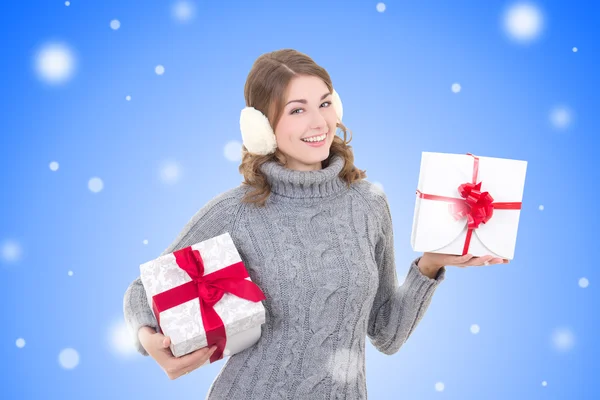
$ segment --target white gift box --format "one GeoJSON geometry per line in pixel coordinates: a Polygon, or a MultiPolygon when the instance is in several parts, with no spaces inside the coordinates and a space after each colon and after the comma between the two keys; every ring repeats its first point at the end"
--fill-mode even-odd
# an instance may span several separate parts
{"type": "MultiPolygon", "coordinates": [[[[261,333],[261,326],[265,321],[265,309],[261,301],[255,302],[241,298],[231,293],[224,293],[222,298],[214,305],[214,309],[224,323],[226,337],[226,344],[223,355],[231,356],[253,345],[259,340],[261,333]]],[[[179,357],[204,347],[208,346],[207,339],[202,317],[199,297],[190,300],[163,311],[157,317],[163,334],[171,338],[171,350],[174,356],[179,357]]],[[[174,253],[170,253],[140,265],[141,279],[145,289],[149,306],[156,315],[153,305],[153,296],[180,286],[193,280],[187,272],[178,265],[174,253]]],[[[228,232],[191,246],[191,250],[198,250],[204,263],[204,276],[227,267],[233,264],[243,262],[228,232]]],[[[249,276],[244,279],[252,282],[249,276]]],[[[207,361],[204,365],[210,364],[210,360],[207,361]]]]}
{"type": "Polygon", "coordinates": [[[421,161],[411,238],[411,244],[414,251],[460,255],[468,253],[477,256],[491,255],[511,260],[514,256],[527,165],[527,161],[477,156],[469,154],[454,154],[423,152],[421,161]],[[469,230],[467,217],[456,219],[450,208],[466,204],[459,191],[460,184],[480,183],[480,191],[489,193],[492,199],[492,215],[487,222],[481,223],[474,229],[469,230]],[[431,199],[430,195],[443,197],[431,199]],[[468,248],[464,249],[469,236],[468,248]],[[457,199],[452,201],[447,198],[457,199]]]}

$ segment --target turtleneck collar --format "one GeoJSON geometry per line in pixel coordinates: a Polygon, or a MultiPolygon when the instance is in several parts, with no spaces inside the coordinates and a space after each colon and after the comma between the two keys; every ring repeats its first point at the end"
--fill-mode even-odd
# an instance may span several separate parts
{"type": "Polygon", "coordinates": [[[347,185],[345,181],[338,176],[344,166],[345,161],[342,156],[335,154],[331,158],[329,165],[323,169],[310,171],[299,171],[290,169],[281,165],[276,161],[269,161],[262,164],[260,168],[266,176],[267,180],[271,187],[271,192],[282,196],[296,199],[317,198],[326,197],[337,193],[345,189],[347,185]]]}

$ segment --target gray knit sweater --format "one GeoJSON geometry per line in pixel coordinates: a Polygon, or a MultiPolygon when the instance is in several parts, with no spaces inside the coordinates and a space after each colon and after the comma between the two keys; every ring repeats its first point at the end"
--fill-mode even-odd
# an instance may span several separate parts
{"type": "MultiPolygon", "coordinates": [[[[261,168],[268,178],[272,192],[264,208],[240,202],[248,187],[241,185],[213,198],[193,216],[163,255],[229,231],[252,280],[265,294],[266,323],[262,325],[261,337],[255,345],[228,358],[210,388],[206,398],[212,400],[291,399],[366,399],[365,360],[365,340],[366,336],[379,351],[388,355],[395,354],[412,333],[428,308],[435,290],[446,274],[443,267],[434,280],[422,274],[417,266],[418,258],[411,263],[405,281],[399,287],[396,270],[391,213],[386,195],[366,180],[355,182],[350,187],[338,176],[344,164],[343,158],[334,155],[328,167],[317,171],[297,171],[288,169],[274,162],[263,164],[261,168]]],[[[142,325],[159,329],[147,301],[142,284],[138,277],[128,288],[124,297],[124,316],[141,355],[149,355],[138,342],[137,331],[142,325]]]]}

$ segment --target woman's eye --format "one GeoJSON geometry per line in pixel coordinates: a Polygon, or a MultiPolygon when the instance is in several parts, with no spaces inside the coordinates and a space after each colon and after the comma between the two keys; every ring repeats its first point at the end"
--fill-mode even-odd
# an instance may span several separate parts
{"type": "MultiPolygon", "coordinates": [[[[303,109],[301,109],[295,109],[289,114],[294,114],[297,113],[295,112],[303,109]]],[[[327,101],[323,103],[322,104],[322,105],[327,103],[329,105],[327,106],[328,108],[331,104],[331,102],[327,101]]]]}

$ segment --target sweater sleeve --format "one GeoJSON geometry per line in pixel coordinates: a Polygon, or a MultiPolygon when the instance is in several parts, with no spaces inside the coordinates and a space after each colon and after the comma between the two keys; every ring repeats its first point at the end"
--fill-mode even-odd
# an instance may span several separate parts
{"type": "Polygon", "coordinates": [[[421,273],[417,264],[420,257],[412,261],[403,285],[398,286],[394,252],[394,241],[392,221],[389,205],[386,196],[382,193],[381,229],[380,236],[375,248],[375,257],[379,273],[379,286],[373,302],[369,317],[367,334],[372,344],[381,352],[388,355],[396,353],[409,337],[422,318],[430,303],[435,290],[440,283],[444,280],[446,268],[442,266],[435,279],[430,278],[421,273]]]}
{"type": "MultiPolygon", "coordinates": [[[[225,233],[230,231],[240,202],[238,198],[223,193],[212,199],[191,218],[172,243],[164,250],[160,256],[168,254],[180,249],[225,233]]],[[[160,328],[149,304],[141,278],[138,276],[128,287],[125,293],[123,301],[123,309],[125,321],[137,352],[145,356],[149,355],[139,341],[138,332],[141,327],[148,326],[160,333],[160,328]]]]}

